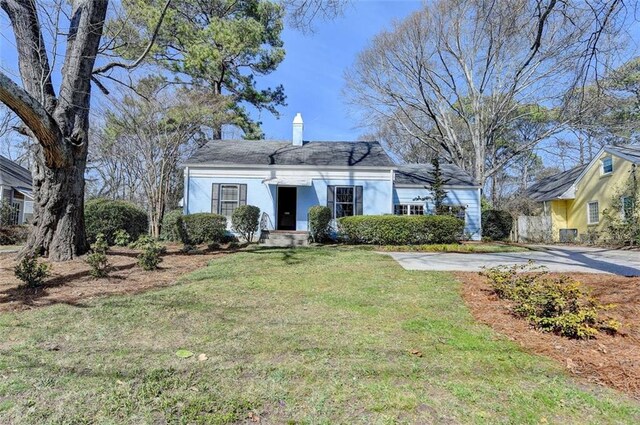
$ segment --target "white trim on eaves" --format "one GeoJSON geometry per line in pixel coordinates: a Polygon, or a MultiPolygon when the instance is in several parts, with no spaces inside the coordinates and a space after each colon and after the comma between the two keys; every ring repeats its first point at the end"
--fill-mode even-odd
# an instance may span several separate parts
{"type": "MultiPolygon", "coordinates": [[[[615,147],[606,146],[602,147],[585,168],[582,172],[576,179],[573,184],[573,190],[575,193],[575,188],[581,180],[593,166],[599,162],[602,154],[605,153],[616,156],[630,162],[634,164],[639,164],[640,160],[620,152],[615,149],[615,147]]],[[[573,198],[560,198],[563,199],[572,199],[576,196],[571,197],[573,198]]],[[[615,167],[614,170],[615,173],[615,167]]]]}
{"type": "Polygon", "coordinates": [[[198,168],[188,167],[190,178],[241,178],[266,180],[275,179],[288,179],[309,180],[313,179],[324,180],[366,180],[389,181],[391,177],[388,170],[335,170],[321,171],[317,169],[274,169],[270,170],[242,168],[198,168]]]}

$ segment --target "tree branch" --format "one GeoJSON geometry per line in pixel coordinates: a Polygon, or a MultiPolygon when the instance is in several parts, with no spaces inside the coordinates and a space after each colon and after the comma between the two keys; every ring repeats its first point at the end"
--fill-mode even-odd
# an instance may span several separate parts
{"type": "Polygon", "coordinates": [[[167,0],[162,10],[161,14],[152,34],[151,39],[142,54],[132,63],[120,62],[111,62],[101,67],[95,68],[92,73],[94,74],[104,73],[114,68],[121,68],[129,70],[133,69],[140,65],[152,49],[161,27],[163,21],[172,0],[167,0]]]}
{"type": "Polygon", "coordinates": [[[51,168],[61,168],[66,166],[68,161],[68,156],[63,150],[62,145],[63,136],[57,124],[51,115],[45,109],[40,102],[6,76],[4,73],[0,72],[0,101],[9,107],[25,124],[44,148],[47,166],[51,168]]]}

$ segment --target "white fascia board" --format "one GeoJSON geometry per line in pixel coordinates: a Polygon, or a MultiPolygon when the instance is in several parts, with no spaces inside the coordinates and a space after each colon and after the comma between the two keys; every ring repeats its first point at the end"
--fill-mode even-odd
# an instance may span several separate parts
{"type": "Polygon", "coordinates": [[[189,167],[193,169],[243,169],[252,170],[256,169],[269,170],[316,170],[326,171],[341,170],[347,170],[353,172],[362,170],[365,171],[377,171],[387,173],[391,170],[396,170],[398,166],[334,166],[312,165],[285,165],[243,164],[197,164],[183,163],[181,167],[189,167]]]}
{"type": "Polygon", "coordinates": [[[636,158],[627,155],[623,153],[619,152],[615,150],[615,147],[611,147],[607,146],[603,148],[605,152],[609,153],[609,154],[617,156],[630,162],[636,164],[640,163],[640,161],[636,158]]]}
{"type": "Polygon", "coordinates": [[[335,170],[301,169],[261,169],[239,168],[195,168],[189,167],[189,176],[192,178],[224,178],[233,177],[237,178],[270,179],[334,179],[349,180],[347,179],[362,180],[375,180],[390,181],[390,174],[389,170],[382,170],[378,169],[374,170],[335,170]]]}
{"type": "Polygon", "coordinates": [[[593,158],[587,166],[576,179],[573,184],[573,187],[577,187],[578,184],[583,177],[584,177],[594,164],[596,164],[600,157],[603,152],[605,152],[605,148],[603,146],[593,158]]]}

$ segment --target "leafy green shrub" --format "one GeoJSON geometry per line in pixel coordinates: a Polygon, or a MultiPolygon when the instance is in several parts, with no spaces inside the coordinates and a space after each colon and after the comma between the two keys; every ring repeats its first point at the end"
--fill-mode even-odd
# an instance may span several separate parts
{"type": "Polygon", "coordinates": [[[113,245],[115,241],[115,235],[118,230],[125,230],[134,241],[141,235],[147,233],[148,229],[148,220],[146,212],[129,202],[103,199],[94,199],[87,202],[85,206],[85,222],[87,237],[90,242],[94,242],[99,233],[103,234],[108,244],[113,245]]]}
{"type": "Polygon", "coordinates": [[[95,243],[91,245],[92,252],[87,255],[86,261],[90,267],[90,275],[96,278],[107,277],[110,266],[107,255],[108,245],[103,234],[98,234],[95,243]]]}
{"type": "Polygon", "coordinates": [[[162,240],[176,242],[181,240],[179,232],[177,228],[177,222],[179,218],[183,215],[183,209],[177,209],[169,212],[165,214],[163,218],[161,232],[160,237],[162,240]]]}
{"type": "Polygon", "coordinates": [[[601,319],[598,314],[610,307],[601,305],[588,291],[582,288],[581,283],[568,276],[550,277],[545,269],[540,267],[535,268],[531,262],[527,265],[505,266],[487,269],[481,274],[487,278],[494,291],[499,298],[507,299],[513,302],[512,313],[518,317],[526,318],[534,326],[542,330],[556,333],[565,337],[584,339],[594,337],[600,329],[614,334],[621,324],[610,318],[601,319]]]}
{"type": "Polygon", "coordinates": [[[310,208],[308,212],[309,227],[311,239],[315,242],[324,242],[330,239],[332,212],[330,208],[325,206],[315,205],[310,208]]]}
{"type": "Polygon", "coordinates": [[[0,201],[0,227],[10,226],[12,223],[13,216],[15,209],[8,200],[0,201]]]}
{"type": "Polygon", "coordinates": [[[24,283],[27,287],[34,288],[43,284],[45,278],[49,276],[49,265],[45,263],[38,263],[38,254],[26,254],[16,266],[15,265],[14,272],[15,276],[24,283]]]}
{"type": "Polygon", "coordinates": [[[208,244],[220,242],[224,239],[227,221],[225,217],[221,215],[208,213],[197,213],[179,217],[177,223],[182,242],[186,245],[208,244]]]}
{"type": "Polygon", "coordinates": [[[482,211],[482,233],[483,237],[489,238],[492,240],[500,241],[509,239],[513,224],[513,219],[511,215],[508,211],[491,209],[492,210],[482,211]]]}
{"type": "Polygon", "coordinates": [[[232,215],[232,229],[243,237],[247,242],[251,243],[254,235],[259,229],[260,211],[258,207],[250,205],[242,205],[235,209],[232,215]]]}
{"type": "Polygon", "coordinates": [[[386,215],[382,216],[354,216],[339,218],[338,223],[339,237],[345,242],[355,244],[400,245],[431,244],[442,243],[452,243],[461,239],[464,227],[464,221],[450,216],[403,216],[386,215]]]}
{"type": "Polygon", "coordinates": [[[0,245],[15,245],[23,243],[27,240],[29,234],[29,230],[28,226],[18,225],[14,226],[0,227],[0,245]]]}
{"type": "Polygon", "coordinates": [[[130,241],[130,236],[127,232],[127,231],[123,229],[120,229],[115,232],[114,237],[114,244],[117,246],[124,247],[128,245],[130,241]]]}
{"type": "Polygon", "coordinates": [[[138,264],[143,270],[147,271],[156,270],[158,266],[162,261],[161,255],[164,251],[164,248],[159,245],[154,239],[150,238],[141,246],[142,252],[137,256],[138,264]]]}

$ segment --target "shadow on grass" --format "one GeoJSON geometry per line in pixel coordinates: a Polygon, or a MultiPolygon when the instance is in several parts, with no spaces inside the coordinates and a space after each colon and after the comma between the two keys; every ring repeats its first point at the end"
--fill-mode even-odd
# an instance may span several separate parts
{"type": "MultiPolygon", "coordinates": [[[[80,279],[86,278],[90,276],[90,270],[85,270],[80,272],[58,276],[48,280],[42,285],[34,288],[23,285],[6,289],[0,292],[0,304],[13,303],[18,303],[28,306],[34,305],[37,301],[49,295],[48,289],[64,286],[80,279]]],[[[48,300],[47,305],[51,305],[61,303],[79,307],[86,307],[85,304],[76,302],[72,300],[48,300]]],[[[119,266],[113,266],[110,270],[113,272],[117,272],[131,269],[137,266],[136,263],[119,266]]],[[[111,277],[111,279],[124,279],[121,277],[111,277]]]]}

